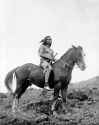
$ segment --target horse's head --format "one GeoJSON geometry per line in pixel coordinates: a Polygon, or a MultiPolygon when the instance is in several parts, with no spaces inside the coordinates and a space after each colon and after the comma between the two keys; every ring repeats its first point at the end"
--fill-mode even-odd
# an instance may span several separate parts
{"type": "Polygon", "coordinates": [[[76,49],[75,53],[76,51],[76,60],[75,61],[77,65],[81,70],[85,70],[86,68],[86,66],[84,58],[85,55],[82,47],[80,46],[77,47],[73,46],[74,49],[76,49]]]}

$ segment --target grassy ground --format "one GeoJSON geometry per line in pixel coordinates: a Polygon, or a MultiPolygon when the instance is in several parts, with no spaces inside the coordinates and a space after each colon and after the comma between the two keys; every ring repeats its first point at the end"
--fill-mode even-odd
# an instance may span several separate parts
{"type": "Polygon", "coordinates": [[[57,116],[52,114],[51,107],[51,101],[48,101],[52,95],[53,93],[53,91],[48,91],[46,95],[43,97],[42,98],[41,91],[43,90],[39,90],[33,89],[31,88],[26,91],[20,100],[19,105],[19,107],[20,111],[19,111],[14,114],[11,111],[12,97],[4,94],[2,92],[0,95],[0,125],[99,125],[99,84],[98,86],[99,79],[97,76],[96,78],[86,81],[75,84],[70,84],[69,87],[67,97],[68,98],[67,103],[67,112],[65,113],[61,112],[60,107],[61,109],[61,100],[58,100],[57,103],[56,107],[58,115],[57,116]]]}

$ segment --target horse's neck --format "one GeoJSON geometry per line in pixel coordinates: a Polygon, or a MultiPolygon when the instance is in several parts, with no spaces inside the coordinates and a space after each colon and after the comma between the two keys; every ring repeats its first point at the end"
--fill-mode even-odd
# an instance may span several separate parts
{"type": "Polygon", "coordinates": [[[71,69],[74,67],[75,63],[75,56],[73,52],[71,50],[70,54],[69,52],[63,55],[58,61],[60,63],[62,64],[60,65],[64,65],[64,64],[68,66],[69,67],[71,67],[71,69]]]}

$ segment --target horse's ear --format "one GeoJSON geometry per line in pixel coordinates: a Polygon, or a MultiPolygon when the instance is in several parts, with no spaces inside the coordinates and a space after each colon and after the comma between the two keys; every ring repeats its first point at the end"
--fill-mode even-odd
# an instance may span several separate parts
{"type": "Polygon", "coordinates": [[[78,49],[82,49],[81,50],[83,49],[79,44],[78,49]]]}
{"type": "Polygon", "coordinates": [[[72,48],[75,48],[76,50],[77,47],[73,45],[72,44],[72,48]]]}

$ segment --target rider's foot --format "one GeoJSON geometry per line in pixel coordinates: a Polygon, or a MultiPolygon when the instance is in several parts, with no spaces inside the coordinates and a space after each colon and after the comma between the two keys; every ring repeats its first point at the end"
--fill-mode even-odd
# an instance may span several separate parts
{"type": "Polygon", "coordinates": [[[49,85],[48,81],[47,83],[46,81],[44,87],[46,90],[50,90],[49,85]]]}
{"type": "Polygon", "coordinates": [[[43,87],[47,90],[53,90],[49,88],[50,87],[48,86],[43,87]]]}

